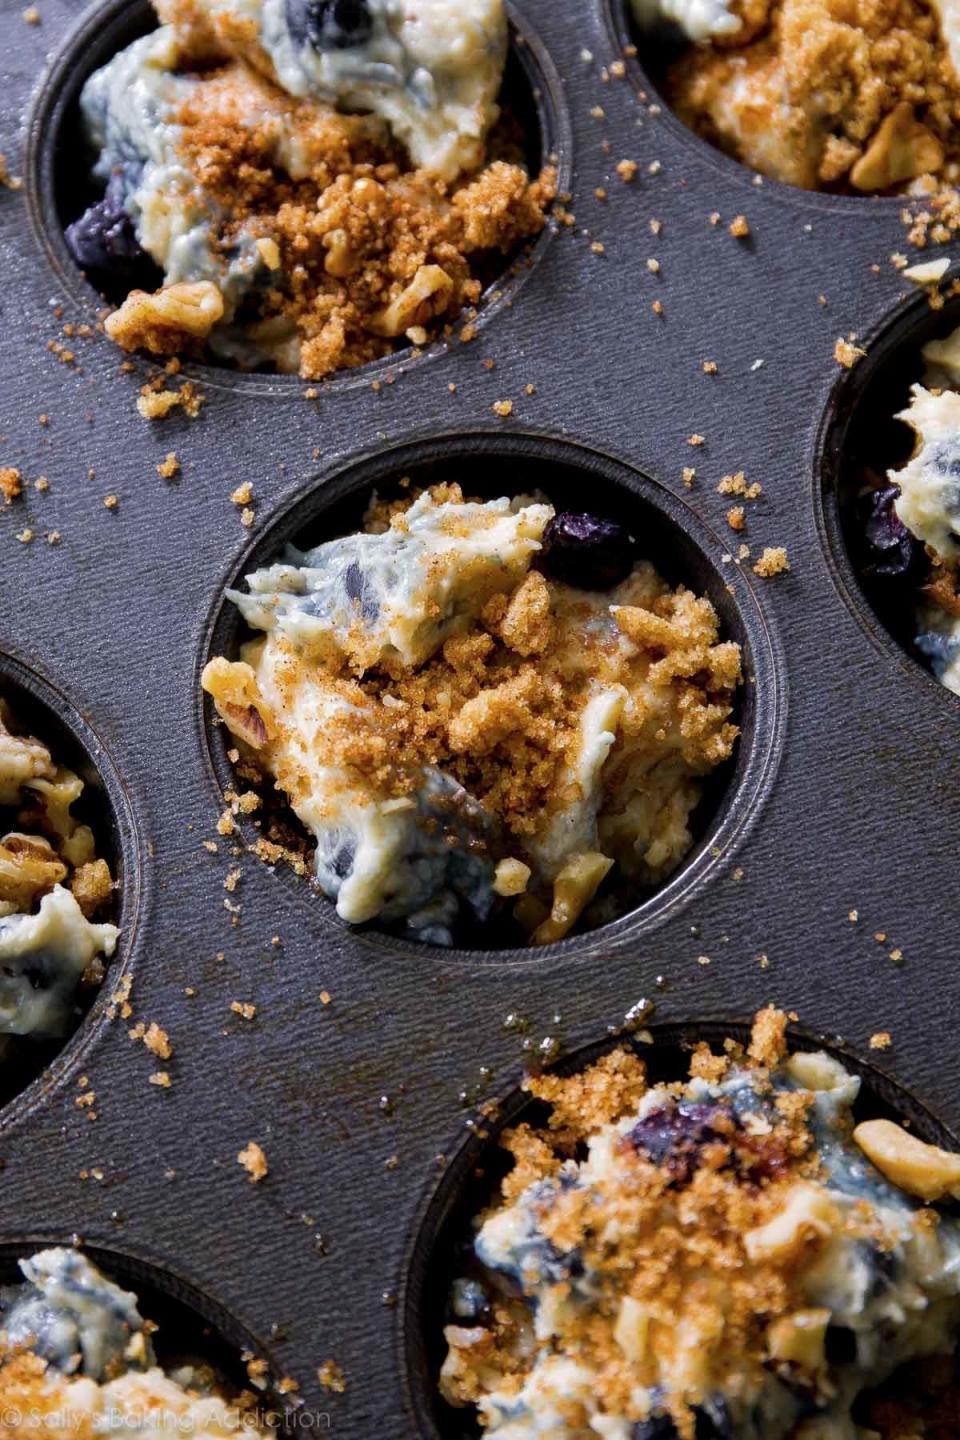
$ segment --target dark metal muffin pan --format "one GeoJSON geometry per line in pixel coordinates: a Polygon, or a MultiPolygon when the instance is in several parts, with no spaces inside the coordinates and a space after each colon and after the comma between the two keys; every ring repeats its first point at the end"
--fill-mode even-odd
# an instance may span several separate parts
{"type": "Polygon", "coordinates": [[[22,469],[27,495],[0,514],[3,683],[42,689],[98,767],[120,829],[123,937],[107,985],[129,968],[135,1019],[164,1026],[175,1049],[165,1065],[128,1037],[105,992],[56,1064],[0,1112],[0,1231],[7,1255],[73,1235],[189,1285],[193,1308],[296,1380],[312,1426],[361,1440],[411,1440],[433,1424],[420,1350],[419,1276],[452,1180],[469,1184],[475,1101],[509,1098],[544,1040],[573,1053],[602,1042],[645,999],[653,1028],[742,1021],[773,1000],[902,1086],[906,1111],[948,1138],[960,1132],[955,990],[956,859],[960,814],[953,760],[960,706],[892,642],[861,598],[838,519],[835,441],[859,379],[831,359],[836,338],[899,326],[904,282],[887,257],[906,246],[897,203],[804,194],[754,178],[637,97],[647,85],[642,52],[605,82],[626,29],[616,0],[517,0],[514,17],[535,67],[576,224],[547,235],[484,313],[472,344],[442,343],[318,386],[186,365],[208,397],[198,420],[141,421],[134,400],[152,367],[61,328],[96,319],[97,296],[66,262],[50,192],[55,147],[76,144],[62,99],[110,26],[137,26],[136,8],[40,0],[41,24],[30,27],[11,3],[2,16],[0,147],[23,187],[0,192],[0,463],[22,469]],[[583,509],[611,497],[645,528],[653,561],[711,593],[749,656],[740,750],[693,855],[670,884],[614,925],[543,950],[448,952],[346,931],[309,883],[234,854],[214,826],[230,771],[197,682],[205,658],[237,635],[222,588],[288,536],[332,527],[367,486],[448,459],[452,479],[464,454],[489,488],[557,466],[565,488],[580,476],[583,509]],[[742,536],[728,529],[717,481],[740,468],[764,486],[742,536]],[[768,581],[731,559],[740,543],[787,546],[791,571],[768,581]],[[235,1155],[252,1139],[267,1151],[269,1177],[251,1186],[235,1155]],[[247,532],[228,494],[252,481],[257,523],[247,532]],[[326,1393],[315,1372],[330,1357],[346,1371],[345,1393],[326,1393]],[[95,1123],[74,1103],[82,1076],[97,1094],[95,1123]],[[154,468],[172,450],[183,468],[171,483],[154,468]],[[619,159],[640,165],[633,185],[617,177],[619,159]],[[736,214],[748,217],[749,240],[727,233],[736,214]],[[234,999],[258,1006],[252,1022],[230,1011],[234,999]],[[869,1036],[885,1029],[894,1047],[872,1052],[869,1036]],[[170,1070],[169,1091],[148,1083],[158,1068],[170,1070]],[[238,862],[243,875],[233,893],[222,882],[238,862]],[[507,421],[490,410],[502,398],[515,405],[507,421]]]}

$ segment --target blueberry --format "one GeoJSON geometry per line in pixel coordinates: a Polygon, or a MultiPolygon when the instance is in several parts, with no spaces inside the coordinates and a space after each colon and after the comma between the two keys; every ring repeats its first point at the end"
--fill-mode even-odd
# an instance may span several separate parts
{"type": "Polygon", "coordinates": [[[954,479],[960,480],[960,457],[954,445],[943,445],[938,447],[933,456],[934,464],[941,474],[945,474],[954,479]]]}
{"type": "Polygon", "coordinates": [[[870,493],[861,503],[862,524],[866,551],[865,576],[885,580],[907,580],[918,578],[923,569],[925,561],[924,547],[906,527],[897,514],[894,503],[900,494],[899,486],[891,485],[870,493]]]}
{"type": "Polygon", "coordinates": [[[151,263],[139,243],[132,220],[122,204],[123,180],[121,170],[112,174],[103,198],[92,205],[75,221],[65,228],[65,237],[68,248],[76,263],[94,280],[108,279],[117,283],[133,283],[151,263]]]}
{"type": "Polygon", "coordinates": [[[364,621],[370,626],[379,619],[380,609],[374,585],[368,588],[366,575],[358,562],[352,561],[343,573],[343,586],[348,599],[359,604],[361,614],[364,621]]]}
{"type": "Polygon", "coordinates": [[[669,1415],[657,1415],[635,1424],[632,1433],[631,1440],[678,1440],[678,1433],[673,1420],[669,1415]]]}
{"type": "Polygon", "coordinates": [[[739,1125],[728,1106],[703,1103],[682,1103],[667,1107],[660,1107],[650,1112],[631,1129],[627,1138],[633,1146],[666,1172],[674,1183],[681,1186],[689,1183],[697,1166],[703,1147],[717,1142],[729,1144],[739,1125]]]}
{"type": "Polygon", "coordinates": [[[825,1334],[825,1353],[827,1361],[832,1365],[841,1366],[851,1365],[856,1361],[858,1352],[856,1333],[849,1327],[831,1324],[827,1326],[825,1334]]]}
{"type": "Polygon", "coordinates": [[[293,39],[298,45],[308,44],[318,51],[350,49],[367,44],[373,35],[373,18],[366,0],[286,0],[287,25],[293,39]]]}
{"type": "Polygon", "coordinates": [[[453,1283],[451,1298],[451,1310],[455,1323],[472,1326],[489,1326],[492,1320],[492,1309],[489,1296],[484,1286],[475,1280],[460,1278],[453,1283]]]}
{"type": "Polygon", "coordinates": [[[733,1422],[726,1400],[721,1396],[716,1396],[704,1402],[702,1407],[695,1407],[695,1440],[733,1440],[734,1432],[733,1422]]]}
{"type": "Polygon", "coordinates": [[[552,518],[545,529],[541,557],[542,567],[550,577],[581,589],[600,591],[610,590],[626,579],[634,565],[634,543],[625,528],[617,523],[588,514],[561,512],[552,518]]]}
{"type": "MultiPolygon", "coordinates": [[[[695,1430],[695,1440],[732,1440],[734,1433],[728,1407],[725,1401],[719,1397],[694,1408],[695,1430]]],[[[632,1433],[631,1440],[678,1440],[678,1430],[670,1415],[658,1414],[635,1424],[632,1433]]]]}

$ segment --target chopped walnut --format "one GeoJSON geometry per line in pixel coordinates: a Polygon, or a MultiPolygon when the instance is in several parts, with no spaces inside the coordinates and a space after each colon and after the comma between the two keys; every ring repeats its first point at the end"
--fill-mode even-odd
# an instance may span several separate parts
{"type": "Polygon", "coordinates": [[[225,313],[223,297],[218,287],[208,280],[194,283],[179,282],[162,288],[152,294],[139,290],[132,291],[119,309],[106,318],[105,327],[107,335],[125,350],[145,349],[155,354],[172,355],[193,343],[204,339],[225,313]]]}

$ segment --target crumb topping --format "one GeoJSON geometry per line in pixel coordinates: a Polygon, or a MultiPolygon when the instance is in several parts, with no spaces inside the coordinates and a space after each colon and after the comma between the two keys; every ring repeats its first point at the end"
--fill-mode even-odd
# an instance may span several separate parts
{"type": "MultiPolygon", "coordinates": [[[[239,317],[248,340],[281,368],[314,379],[388,355],[402,339],[422,345],[442,322],[480,301],[492,255],[506,255],[543,228],[557,178],[549,166],[533,181],[519,160],[520,149],[506,127],[494,132],[488,144],[489,164],[451,183],[411,167],[383,124],[373,117],[341,114],[318,102],[291,97],[241,57],[249,58],[250,41],[224,33],[202,36],[203,76],[172,118],[179,129],[179,158],[202,190],[215,221],[215,249],[224,256],[251,235],[267,275],[257,290],[255,311],[239,317]]],[[[106,322],[107,333],[124,348],[169,355],[199,347],[225,315],[224,299],[216,283],[169,284],[152,295],[136,290],[106,322]]],[[[186,60],[201,42],[189,7],[173,7],[186,60]]],[[[156,395],[148,402],[151,419],[165,402],[156,395]]]]}
{"type": "Polygon", "coordinates": [[[495,1433],[513,1417],[535,1429],[556,1408],[572,1431],[632,1433],[659,1419],[683,1440],[696,1440],[704,1418],[721,1413],[733,1434],[748,1415],[780,1413],[772,1386],[798,1387],[816,1398],[816,1412],[845,1416],[866,1375],[836,1377],[824,1340],[829,1324],[842,1324],[821,1296],[840,1280],[845,1254],[892,1252],[902,1245],[902,1216],[929,1238],[937,1234],[937,1215],[922,1209],[890,1210],[885,1194],[855,1182],[852,1189],[835,1188],[836,1150],[820,1151],[815,1133],[826,1117],[832,1146],[850,1144],[851,1120],[830,1106],[836,1086],[848,1110],[857,1085],[839,1063],[822,1054],[786,1058],[786,1015],[770,1006],[757,1015],[748,1047],[727,1040],[721,1055],[700,1044],[693,1053],[689,1081],[649,1085],[645,1064],[632,1049],[615,1050],[578,1074],[529,1078],[524,1088],[551,1108],[544,1123],[520,1123],[500,1138],[513,1161],[494,1202],[479,1218],[475,1248],[480,1267],[467,1284],[484,1296],[484,1319],[457,1319],[444,1331],[449,1348],[440,1387],[453,1405],[478,1407],[482,1425],[495,1433]]]}
{"type": "MultiPolygon", "coordinates": [[[[522,569],[512,587],[490,595],[473,621],[414,667],[385,652],[359,621],[337,649],[314,653],[275,631],[270,634],[270,700],[261,691],[262,642],[253,642],[245,662],[212,661],[203,679],[225,721],[290,800],[297,813],[335,816],[341,793],[352,798],[361,775],[371,804],[412,805],[422,788],[425,769],[433,768],[450,777],[502,827],[503,858],[512,864],[499,875],[499,894],[517,894],[526,927],[535,931],[550,913],[526,888],[531,868],[542,876],[553,824],[582,801],[586,718],[592,697],[609,696],[612,747],[603,767],[599,805],[601,842],[632,873],[653,878],[672,869],[689,840],[685,828],[674,838],[659,837],[658,813],[692,802],[691,782],[730,756],[738,732],[729,718],[742,667],[737,644],[720,640],[718,617],[709,600],[667,585],[646,560],[612,594],[573,589],[534,569],[522,569]],[[340,704],[326,704],[321,747],[342,768],[321,799],[316,793],[314,769],[297,731],[298,697],[317,684],[340,704]]],[[[581,856],[574,870],[561,871],[566,855],[550,853],[556,912],[540,939],[564,933],[609,869],[610,860],[581,856]]],[[[368,532],[403,531],[413,494],[368,513],[368,532]]],[[[449,507],[448,533],[455,534],[462,494],[455,484],[431,489],[434,502],[449,507]]]]}
{"type": "Polygon", "coordinates": [[[765,0],[738,0],[729,8],[741,23],[733,32],[692,48],[674,65],[669,82],[670,95],[687,123],[764,175],[809,188],[844,188],[862,192],[895,191],[925,177],[955,177],[960,159],[960,81],[935,7],[920,0],[765,0]]]}

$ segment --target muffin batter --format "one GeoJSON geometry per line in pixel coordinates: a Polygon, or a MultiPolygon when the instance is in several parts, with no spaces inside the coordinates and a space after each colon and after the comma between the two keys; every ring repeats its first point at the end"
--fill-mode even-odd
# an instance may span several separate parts
{"type": "Polygon", "coordinates": [[[93,832],[70,815],[84,784],[73,772],[57,764],[44,744],[17,730],[4,701],[0,700],[0,810],[11,829],[0,838],[0,1060],[13,1037],[55,1039],[67,1034],[75,1017],[78,990],[99,984],[105,959],[113,954],[119,932],[114,925],[93,921],[112,898],[113,883],[106,861],[96,856],[93,832]]]}
{"type": "Polygon", "coordinates": [[[424,0],[415,8],[388,0],[157,0],[163,25],[118,54],[86,82],[80,102],[104,195],[65,232],[78,264],[111,293],[131,293],[106,322],[107,333],[121,346],[165,355],[202,347],[245,368],[271,367],[314,379],[389,354],[399,342],[425,343],[431,333],[480,299],[491,255],[506,255],[541,229],[555,187],[552,170],[532,182],[512,143],[495,125],[508,36],[502,0],[473,0],[455,8],[446,0],[424,0]]]}
{"type": "Polygon", "coordinates": [[[204,1440],[243,1433],[260,1436],[274,1431],[257,1423],[252,1394],[231,1397],[214,1371],[204,1364],[184,1363],[167,1372],[157,1363],[151,1335],[155,1328],[140,1315],[137,1296],[118,1287],[78,1251],[56,1248],[42,1251],[19,1263],[25,1282],[0,1291],[0,1440],[48,1437],[82,1440],[117,1432],[153,1440],[164,1434],[185,1435],[204,1440]]]}
{"type": "Polygon", "coordinates": [[[667,72],[666,91],[678,114],[690,127],[761,174],[804,188],[871,193],[899,193],[935,189],[960,178],[960,17],[954,0],[897,0],[879,5],[872,0],[633,0],[639,23],[649,30],[671,20],[694,43],[667,72]]]}
{"type": "Polygon", "coordinates": [[[861,1082],[825,1053],[786,1055],[783,1014],[768,1009],[757,1016],[748,1051],[728,1044],[720,1057],[698,1046],[686,1082],[649,1085],[644,1064],[632,1050],[618,1050],[571,1078],[548,1076],[527,1081],[530,1093],[553,1108],[548,1123],[518,1126],[503,1138],[514,1162],[497,1198],[476,1224],[473,1267],[453,1288],[440,1389],[451,1405],[473,1408],[489,1440],[856,1440],[852,1404],[910,1359],[952,1352],[960,1330],[960,1226],[922,1203],[948,1198],[960,1189],[960,1158],[924,1144],[888,1120],[854,1125],[852,1109],[861,1082]]]}
{"type": "MultiPolygon", "coordinates": [[[[690,820],[706,774],[730,757],[737,732],[729,717],[740,675],[740,647],[722,640],[711,602],[665,584],[622,527],[590,516],[562,514],[538,498],[467,501],[457,485],[440,485],[395,505],[373,504],[365,529],[255,573],[230,598],[259,637],[245,646],[240,659],[210,661],[202,682],[245,753],[272,777],[314,839],[316,879],[346,921],[399,925],[415,937],[450,945],[457,931],[496,918],[505,907],[535,944],[559,940],[574,926],[611,870],[633,891],[661,883],[691,847],[690,820]]],[[[589,919],[611,918],[599,901],[589,919]]]]}

